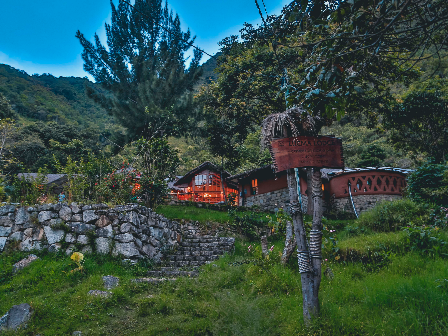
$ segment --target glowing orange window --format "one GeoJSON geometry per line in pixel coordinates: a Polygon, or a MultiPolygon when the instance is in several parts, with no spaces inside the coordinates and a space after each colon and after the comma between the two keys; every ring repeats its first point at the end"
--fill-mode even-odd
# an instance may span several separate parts
{"type": "Polygon", "coordinates": [[[252,185],[251,192],[252,190],[252,195],[254,195],[258,194],[258,181],[257,179],[253,179],[252,181],[252,185]]]}

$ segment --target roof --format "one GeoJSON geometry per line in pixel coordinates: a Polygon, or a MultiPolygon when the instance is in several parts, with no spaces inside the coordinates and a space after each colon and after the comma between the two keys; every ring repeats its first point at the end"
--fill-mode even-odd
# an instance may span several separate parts
{"type": "MultiPolygon", "coordinates": [[[[66,177],[66,174],[47,174],[45,175],[46,179],[46,183],[44,184],[49,184],[53,183],[62,178],[66,177]]],[[[26,181],[30,182],[33,180],[37,179],[39,174],[37,173],[20,173],[16,176],[18,176],[18,178],[25,178],[26,181]]]]}
{"type": "MultiPolygon", "coordinates": [[[[415,170],[410,169],[387,167],[367,167],[365,168],[353,168],[337,169],[321,168],[322,178],[330,180],[333,177],[343,174],[364,171],[374,171],[372,170],[381,171],[389,171],[398,172],[404,174],[409,174],[415,170]]],[[[247,178],[256,173],[263,171],[272,171],[273,176],[275,174],[271,165],[268,165],[254,169],[238,174],[228,177],[227,180],[231,180],[234,182],[247,178]]]]}
{"type": "MultiPolygon", "coordinates": [[[[177,186],[186,183],[188,183],[190,179],[192,179],[194,175],[206,169],[208,169],[216,172],[220,172],[220,168],[208,161],[206,161],[197,167],[186,173],[183,177],[179,178],[176,182],[174,182],[173,186],[177,186]]],[[[230,173],[224,170],[222,173],[224,179],[231,175],[230,173]]]]}

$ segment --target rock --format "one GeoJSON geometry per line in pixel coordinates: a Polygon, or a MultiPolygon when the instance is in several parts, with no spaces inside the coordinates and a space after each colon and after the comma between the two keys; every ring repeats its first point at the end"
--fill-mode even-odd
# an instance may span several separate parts
{"type": "Polygon", "coordinates": [[[76,203],[71,203],[70,207],[72,211],[74,214],[78,214],[81,210],[76,203]]]}
{"type": "Polygon", "coordinates": [[[88,293],[88,295],[95,296],[104,297],[106,298],[111,296],[112,294],[112,292],[101,291],[99,290],[90,290],[88,293]]]}
{"type": "Polygon", "coordinates": [[[80,331],[73,331],[72,336],[82,336],[82,332],[80,331]]]}
{"type": "Polygon", "coordinates": [[[15,273],[20,270],[28,266],[34,261],[40,258],[33,254],[31,254],[26,258],[21,260],[15,264],[13,266],[13,273],[15,273]]]}
{"type": "Polygon", "coordinates": [[[3,216],[9,213],[13,213],[15,211],[16,207],[12,205],[6,205],[1,207],[0,208],[0,216],[3,216]]]}
{"type": "Polygon", "coordinates": [[[57,252],[61,249],[61,245],[60,243],[57,243],[50,245],[48,249],[49,252],[57,252]]]}
{"type": "Polygon", "coordinates": [[[64,223],[62,219],[58,218],[54,218],[49,221],[49,226],[53,228],[63,226],[61,225],[65,225],[62,223],[64,223]]]}
{"type": "Polygon", "coordinates": [[[76,240],[76,235],[71,233],[68,233],[65,238],[65,241],[68,243],[76,243],[77,239],[76,240]]]}
{"type": "Polygon", "coordinates": [[[92,209],[96,210],[107,209],[109,208],[107,204],[100,203],[102,204],[96,204],[92,205],[92,209]]]}
{"type": "Polygon", "coordinates": [[[98,237],[100,238],[95,239],[96,251],[101,254],[106,254],[110,253],[111,243],[111,239],[106,238],[102,237],[98,237]]]}
{"type": "Polygon", "coordinates": [[[66,250],[66,252],[65,250],[66,255],[71,255],[74,251],[75,253],[75,245],[71,244],[66,250]]]}
{"type": "Polygon", "coordinates": [[[26,303],[21,304],[13,306],[4,316],[0,318],[0,330],[16,330],[19,328],[26,328],[26,323],[31,317],[32,313],[32,309],[30,305],[26,303]]]}
{"type": "Polygon", "coordinates": [[[146,283],[157,284],[163,282],[170,281],[174,281],[178,279],[174,278],[138,278],[136,279],[131,279],[132,282],[137,283],[146,283]]]}
{"type": "Polygon", "coordinates": [[[16,232],[10,235],[9,238],[10,241],[22,241],[23,239],[23,232],[17,231],[19,232],[16,232]]]}
{"type": "Polygon", "coordinates": [[[6,237],[10,235],[11,231],[12,228],[10,227],[6,227],[0,226],[0,237],[6,237]]]}
{"type": "Polygon", "coordinates": [[[69,226],[73,232],[80,234],[85,233],[88,231],[95,229],[95,226],[90,224],[86,224],[81,222],[71,222],[70,221],[69,226]]]}
{"type": "Polygon", "coordinates": [[[102,277],[105,289],[109,290],[114,288],[118,286],[119,282],[119,278],[112,276],[108,275],[102,277]]]}
{"type": "Polygon", "coordinates": [[[29,221],[30,217],[28,212],[26,211],[25,207],[20,207],[22,208],[18,208],[15,217],[15,223],[16,225],[20,225],[24,224],[29,221]]]}
{"type": "Polygon", "coordinates": [[[143,245],[141,240],[137,238],[135,238],[135,240],[134,240],[136,245],[138,248],[142,248],[142,244],[143,245]]]}
{"type": "Polygon", "coordinates": [[[81,251],[83,254],[91,254],[92,252],[92,247],[88,245],[87,245],[86,246],[85,245],[81,251]]]}
{"type": "Polygon", "coordinates": [[[42,240],[44,236],[44,232],[43,228],[34,228],[33,231],[33,240],[41,241],[42,240]]]}
{"type": "Polygon", "coordinates": [[[137,261],[136,260],[128,259],[123,259],[122,262],[123,265],[126,266],[130,266],[130,265],[132,266],[137,264],[137,261]]]}
{"type": "Polygon", "coordinates": [[[115,236],[115,240],[117,240],[121,242],[121,243],[125,243],[129,242],[134,241],[134,239],[133,235],[129,233],[124,233],[126,234],[120,234],[115,236]]]}
{"type": "Polygon", "coordinates": [[[19,250],[24,251],[30,251],[34,249],[34,246],[32,238],[28,238],[21,242],[19,246],[19,250]]]}
{"type": "Polygon", "coordinates": [[[101,215],[99,219],[97,220],[95,224],[98,228],[102,228],[107,226],[111,223],[110,219],[106,216],[105,215],[101,215]]]}
{"type": "Polygon", "coordinates": [[[0,216],[0,226],[12,227],[14,224],[13,220],[8,216],[0,216]]]}
{"type": "Polygon", "coordinates": [[[24,233],[24,237],[25,239],[32,238],[33,234],[33,228],[29,228],[25,230],[24,233]]]}
{"type": "Polygon", "coordinates": [[[90,205],[86,205],[82,207],[83,212],[84,211],[93,209],[92,208],[92,206],[90,205]]]}
{"type": "Polygon", "coordinates": [[[143,251],[149,258],[153,259],[157,254],[157,250],[151,245],[144,245],[142,249],[143,251]]]}
{"type": "Polygon", "coordinates": [[[65,232],[62,230],[55,230],[48,226],[44,226],[44,229],[45,235],[47,239],[48,244],[53,244],[59,242],[63,239],[65,232]]]}
{"type": "Polygon", "coordinates": [[[86,223],[90,223],[95,222],[98,218],[98,216],[96,215],[94,210],[85,210],[83,213],[83,221],[86,223]]]}
{"type": "Polygon", "coordinates": [[[73,214],[71,220],[75,222],[81,222],[82,220],[82,214],[73,214]]]}
{"type": "Polygon", "coordinates": [[[131,212],[127,212],[123,220],[123,221],[132,223],[137,226],[140,225],[140,221],[138,213],[137,213],[133,211],[129,211],[131,212]]]}
{"type": "Polygon", "coordinates": [[[121,255],[127,258],[134,257],[139,257],[140,255],[139,251],[136,248],[135,244],[133,242],[129,242],[127,243],[116,243],[112,252],[113,256],[121,255]]]}
{"type": "Polygon", "coordinates": [[[120,226],[120,230],[123,234],[124,233],[130,232],[133,228],[133,226],[129,223],[124,223],[120,226]]]}
{"type": "Polygon", "coordinates": [[[86,235],[79,235],[77,241],[80,244],[87,245],[89,243],[88,238],[86,235]]]}
{"type": "Polygon", "coordinates": [[[0,252],[2,252],[3,251],[6,244],[7,238],[5,237],[0,237],[0,252]]]}
{"type": "Polygon", "coordinates": [[[50,211],[40,211],[38,215],[38,219],[39,223],[42,223],[46,221],[51,219],[52,217],[52,212],[50,211]]]}
{"type": "Polygon", "coordinates": [[[59,216],[62,220],[66,221],[70,221],[72,217],[72,209],[70,207],[66,206],[62,206],[62,207],[59,211],[59,216]]]}
{"type": "Polygon", "coordinates": [[[114,235],[112,225],[108,225],[108,226],[101,228],[100,228],[96,230],[96,234],[100,237],[104,237],[113,238],[114,235]]]}

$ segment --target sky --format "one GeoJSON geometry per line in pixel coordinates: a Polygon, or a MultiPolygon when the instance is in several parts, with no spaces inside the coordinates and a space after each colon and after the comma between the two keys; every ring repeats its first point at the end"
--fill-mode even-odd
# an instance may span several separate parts
{"type": "MultiPolygon", "coordinates": [[[[2,2],[0,13],[0,62],[25,71],[29,74],[36,74],[49,73],[57,77],[62,76],[90,77],[83,69],[83,62],[81,56],[82,48],[75,36],[76,31],[80,30],[91,42],[96,31],[105,45],[105,33],[104,24],[110,21],[111,8],[109,0],[10,0],[2,2]]],[[[254,0],[169,0],[169,5],[180,17],[183,29],[190,28],[192,35],[196,35],[196,45],[210,54],[214,54],[220,50],[217,43],[227,36],[238,34],[245,21],[255,25],[262,22],[254,0]]],[[[284,6],[292,0],[264,0],[267,12],[271,14],[279,14],[284,6]]],[[[202,61],[206,61],[209,57],[204,55],[202,61]]]]}

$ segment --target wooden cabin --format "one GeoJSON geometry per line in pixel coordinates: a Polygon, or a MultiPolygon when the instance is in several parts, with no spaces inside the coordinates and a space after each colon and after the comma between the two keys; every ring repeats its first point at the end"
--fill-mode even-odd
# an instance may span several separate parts
{"type": "Polygon", "coordinates": [[[232,183],[225,180],[231,174],[226,171],[220,172],[219,168],[210,162],[206,161],[183,176],[173,183],[173,188],[171,190],[171,196],[181,201],[185,201],[204,202],[213,204],[221,202],[224,202],[227,196],[232,193],[236,195],[238,194],[237,186],[232,183]],[[222,191],[221,175],[224,180],[224,189],[222,191]]]}

